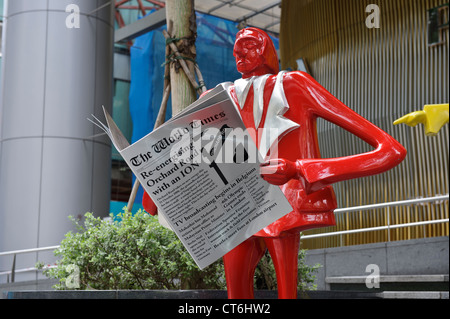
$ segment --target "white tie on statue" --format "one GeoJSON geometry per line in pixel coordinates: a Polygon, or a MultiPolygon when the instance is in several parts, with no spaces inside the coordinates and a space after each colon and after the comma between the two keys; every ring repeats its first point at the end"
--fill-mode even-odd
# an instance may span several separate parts
{"type": "MultiPolygon", "coordinates": [[[[267,108],[267,112],[259,142],[258,148],[264,159],[268,152],[276,141],[278,141],[289,132],[300,126],[300,125],[284,117],[284,114],[290,109],[284,91],[283,82],[283,78],[286,71],[281,71],[277,76],[275,85],[267,108]]],[[[253,77],[246,79],[240,79],[234,82],[235,90],[240,109],[242,110],[245,104],[249,90],[253,86],[254,95],[253,106],[253,113],[255,128],[259,127],[261,123],[264,106],[264,90],[266,82],[270,75],[262,75],[264,76],[253,77]]]]}

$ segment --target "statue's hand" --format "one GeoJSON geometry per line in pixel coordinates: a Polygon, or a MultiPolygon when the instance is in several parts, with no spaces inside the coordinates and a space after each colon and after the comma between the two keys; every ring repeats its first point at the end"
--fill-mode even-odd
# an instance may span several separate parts
{"type": "Polygon", "coordinates": [[[394,125],[403,124],[413,127],[420,123],[425,124],[426,122],[426,115],[424,111],[417,111],[408,114],[398,119],[393,123],[394,125]]]}
{"type": "Polygon", "coordinates": [[[153,201],[147,193],[147,192],[144,191],[143,199],[142,200],[142,204],[146,212],[153,216],[157,215],[157,207],[153,201]]]}
{"type": "Polygon", "coordinates": [[[413,127],[420,123],[424,125],[425,129],[426,136],[433,136],[437,134],[440,130],[449,120],[449,104],[436,104],[434,105],[426,105],[422,111],[418,111],[410,113],[400,118],[393,123],[395,125],[402,123],[413,127]]]}
{"type": "Polygon", "coordinates": [[[260,169],[260,173],[262,178],[271,184],[276,185],[282,185],[295,178],[298,178],[298,174],[297,170],[296,163],[283,159],[272,159],[261,164],[260,169]]]}

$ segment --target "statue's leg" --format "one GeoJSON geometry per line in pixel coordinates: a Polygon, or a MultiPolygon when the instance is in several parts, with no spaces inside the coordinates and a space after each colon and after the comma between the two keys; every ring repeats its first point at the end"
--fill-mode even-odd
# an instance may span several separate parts
{"type": "Polygon", "coordinates": [[[278,297],[281,299],[297,299],[298,268],[298,256],[300,241],[300,233],[289,233],[281,237],[265,238],[265,242],[273,261],[276,273],[278,289],[278,297]]]}
{"type": "Polygon", "coordinates": [[[265,250],[264,241],[262,238],[255,237],[251,237],[229,252],[223,257],[229,299],[254,299],[254,273],[258,263],[264,254],[265,250]]]}

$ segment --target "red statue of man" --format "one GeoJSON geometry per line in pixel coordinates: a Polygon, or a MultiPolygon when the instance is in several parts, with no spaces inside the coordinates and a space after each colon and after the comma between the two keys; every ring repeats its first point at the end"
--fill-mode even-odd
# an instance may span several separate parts
{"type": "MultiPolygon", "coordinates": [[[[257,265],[267,248],[272,258],[276,272],[279,298],[297,298],[298,268],[298,255],[301,231],[308,229],[335,225],[334,210],[337,206],[333,188],[329,185],[340,181],[382,173],[398,165],[406,157],[406,150],[392,137],[350,109],[327,91],[309,75],[300,71],[288,72],[280,72],[277,54],[270,37],[261,30],[254,28],[245,28],[237,34],[234,49],[237,69],[243,76],[230,87],[230,94],[238,108],[244,123],[251,133],[260,152],[266,156],[266,161],[261,166],[261,176],[268,182],[279,186],[292,206],[293,211],[260,231],[232,250],[223,257],[229,298],[234,299],[245,298],[253,298],[254,273],[257,265]],[[329,121],[357,136],[375,148],[373,151],[351,156],[324,159],[320,157],[316,126],[317,116],[329,121]],[[271,158],[270,151],[277,144],[276,158],[271,158]],[[273,138],[273,129],[277,129],[279,134],[273,138]],[[271,129],[270,139],[265,133],[271,129]]],[[[154,205],[150,205],[150,198],[145,193],[143,203],[147,211],[155,212],[154,205]]]]}

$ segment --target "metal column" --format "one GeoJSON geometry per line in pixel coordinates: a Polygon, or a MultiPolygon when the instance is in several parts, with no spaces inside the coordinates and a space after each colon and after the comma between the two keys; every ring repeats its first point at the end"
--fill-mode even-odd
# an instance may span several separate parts
{"type": "MultiPolygon", "coordinates": [[[[114,3],[109,0],[15,0],[6,2],[2,76],[1,83],[0,118],[0,251],[56,245],[73,226],[67,216],[81,216],[88,211],[103,217],[109,213],[111,148],[109,140],[105,136],[93,137],[100,132],[86,119],[93,114],[100,117],[102,104],[111,111],[113,69],[114,3]]],[[[29,266],[32,260],[17,260],[16,269],[23,263],[29,266]]],[[[47,259],[52,253],[45,255],[33,256],[38,260],[47,259]]],[[[0,263],[0,268],[11,267],[0,263]]]]}

